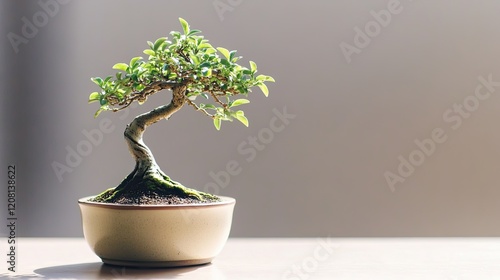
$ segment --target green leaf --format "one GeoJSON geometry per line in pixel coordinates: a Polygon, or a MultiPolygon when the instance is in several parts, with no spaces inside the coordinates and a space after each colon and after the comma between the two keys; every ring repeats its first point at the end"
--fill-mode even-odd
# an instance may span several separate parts
{"type": "Polygon", "coordinates": [[[230,67],[231,66],[230,62],[226,59],[221,59],[221,64],[222,64],[227,67],[230,67]]]}
{"type": "Polygon", "coordinates": [[[190,57],[196,67],[197,64],[198,66],[200,62],[199,57],[193,54],[190,54],[190,57]]]}
{"type": "Polygon", "coordinates": [[[201,33],[201,30],[194,29],[190,31],[187,35],[187,36],[191,36],[195,34],[201,33]]]}
{"type": "Polygon", "coordinates": [[[131,75],[130,78],[132,81],[137,82],[138,77],[137,73],[135,73],[131,75]]]}
{"type": "Polygon", "coordinates": [[[153,56],[156,54],[155,51],[154,51],[151,49],[146,49],[148,50],[144,50],[143,53],[148,55],[153,56]]]}
{"type": "Polygon", "coordinates": [[[179,18],[179,20],[181,24],[185,35],[188,35],[190,31],[188,22],[182,18],[179,18]]]}
{"type": "Polygon", "coordinates": [[[233,116],[237,119],[247,127],[249,126],[249,124],[248,119],[244,116],[244,112],[242,111],[237,111],[235,115],[233,116]]]}
{"type": "Polygon", "coordinates": [[[103,82],[102,78],[98,77],[94,77],[96,78],[91,78],[91,82],[92,81],[99,86],[102,87],[103,82]]]}
{"type": "Polygon", "coordinates": [[[259,87],[267,98],[267,95],[268,97],[269,91],[266,85],[264,84],[260,84],[258,85],[259,87]]]}
{"type": "Polygon", "coordinates": [[[172,73],[172,72],[168,74],[168,79],[171,79],[172,80],[177,78],[177,74],[176,73],[172,73]]]}
{"type": "Polygon", "coordinates": [[[212,104],[200,104],[200,106],[203,105],[203,108],[206,109],[211,109],[216,110],[216,106],[215,106],[212,104]]]}
{"type": "Polygon", "coordinates": [[[243,71],[242,69],[242,73],[246,75],[251,75],[252,73],[252,71],[248,69],[244,69],[243,71]]]}
{"type": "Polygon", "coordinates": [[[145,54],[146,54],[150,56],[154,56],[156,54],[155,51],[154,51],[151,49],[146,49],[142,52],[145,54]]]}
{"type": "Polygon", "coordinates": [[[221,124],[221,119],[219,117],[215,117],[213,120],[215,128],[218,130],[220,130],[221,124]]]}
{"type": "Polygon", "coordinates": [[[223,54],[225,58],[229,61],[230,61],[230,52],[226,49],[222,47],[218,47],[217,50],[223,54]]]}
{"type": "Polygon", "coordinates": [[[236,99],[238,100],[234,100],[231,105],[230,107],[234,107],[239,106],[241,105],[250,103],[250,101],[246,99],[236,99]]]}
{"type": "Polygon", "coordinates": [[[275,82],[274,78],[273,78],[270,76],[262,75],[260,75],[256,77],[256,80],[260,81],[264,81],[275,82]]]}
{"type": "Polygon", "coordinates": [[[126,70],[130,67],[127,64],[123,63],[119,63],[115,64],[112,68],[117,70],[128,71],[126,70]]]}
{"type": "Polygon", "coordinates": [[[88,102],[90,103],[100,100],[100,94],[98,92],[94,92],[90,94],[88,102]]]}
{"type": "Polygon", "coordinates": [[[230,50],[229,56],[229,60],[235,62],[233,60],[235,53],[236,55],[236,50],[232,50],[231,52],[230,50]]]}
{"type": "Polygon", "coordinates": [[[257,66],[255,62],[251,61],[249,61],[251,69],[251,70],[254,74],[257,70],[257,66]]]}
{"type": "Polygon", "coordinates": [[[231,61],[234,62],[235,62],[242,58],[242,56],[236,56],[232,58],[231,61]]]}
{"type": "Polygon", "coordinates": [[[130,60],[130,64],[128,64],[132,67],[134,67],[135,63],[139,60],[143,58],[141,57],[135,57],[130,60]]]}
{"type": "Polygon", "coordinates": [[[204,62],[199,65],[200,68],[205,68],[205,67],[209,68],[211,65],[211,63],[207,61],[204,62]]]}
{"type": "Polygon", "coordinates": [[[209,55],[215,53],[216,53],[216,49],[212,47],[208,48],[207,48],[205,52],[205,54],[209,55]]]}
{"type": "Polygon", "coordinates": [[[159,50],[157,49],[168,39],[165,37],[160,37],[162,38],[158,38],[155,42],[152,48],[155,51],[159,50]]]}
{"type": "Polygon", "coordinates": [[[208,77],[210,77],[212,74],[212,69],[208,68],[203,68],[201,71],[203,76],[208,77]]]}
{"type": "Polygon", "coordinates": [[[210,49],[208,48],[213,48],[213,46],[211,44],[207,43],[201,43],[198,47],[199,49],[203,49],[205,48],[210,49]]]}
{"type": "Polygon", "coordinates": [[[142,84],[138,84],[140,85],[136,86],[136,91],[140,91],[139,92],[143,90],[144,90],[144,89],[146,86],[142,84]]]}

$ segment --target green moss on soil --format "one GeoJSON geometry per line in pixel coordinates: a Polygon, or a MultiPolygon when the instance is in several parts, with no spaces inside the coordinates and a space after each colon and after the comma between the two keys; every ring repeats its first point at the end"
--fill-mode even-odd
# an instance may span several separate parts
{"type": "Polygon", "coordinates": [[[125,178],[123,182],[117,187],[108,189],[96,196],[90,201],[109,203],[132,204],[185,204],[217,202],[221,200],[218,196],[202,192],[188,188],[179,183],[172,180],[160,170],[157,168],[151,168],[141,176],[141,175],[134,172],[125,178]]]}

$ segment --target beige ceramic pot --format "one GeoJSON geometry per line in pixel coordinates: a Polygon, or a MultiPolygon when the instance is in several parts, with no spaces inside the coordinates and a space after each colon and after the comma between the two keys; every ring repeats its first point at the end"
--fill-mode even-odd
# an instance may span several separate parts
{"type": "Polygon", "coordinates": [[[84,236],[93,251],[107,264],[144,267],[165,267],[195,265],[211,262],[214,257],[219,254],[226,242],[230,232],[235,199],[227,197],[221,197],[221,202],[203,204],[167,205],[125,205],[89,202],[90,196],[78,201],[82,217],[84,236]]]}

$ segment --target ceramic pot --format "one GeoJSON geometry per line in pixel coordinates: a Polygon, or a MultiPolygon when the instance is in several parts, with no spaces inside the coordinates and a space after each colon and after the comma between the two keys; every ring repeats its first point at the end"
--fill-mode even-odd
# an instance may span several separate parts
{"type": "Polygon", "coordinates": [[[196,265],[208,263],[219,254],[226,242],[230,232],[235,199],[228,197],[221,197],[222,201],[213,203],[172,205],[130,205],[90,202],[89,197],[78,200],[81,212],[84,236],[87,242],[96,255],[100,257],[104,263],[115,265],[143,267],[166,267],[196,265]]]}

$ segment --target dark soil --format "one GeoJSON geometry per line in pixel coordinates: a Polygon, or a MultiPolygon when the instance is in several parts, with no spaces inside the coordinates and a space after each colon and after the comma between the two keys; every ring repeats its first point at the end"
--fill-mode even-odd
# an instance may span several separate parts
{"type": "MultiPolygon", "coordinates": [[[[174,195],[160,195],[156,193],[152,192],[144,193],[146,192],[139,192],[132,195],[127,196],[123,196],[118,199],[114,203],[118,204],[139,205],[168,205],[191,204],[200,204],[216,202],[221,201],[220,198],[216,199],[212,199],[208,198],[203,201],[194,198],[188,197],[181,197],[174,195]]],[[[93,199],[89,201],[97,202],[93,199]]]]}

